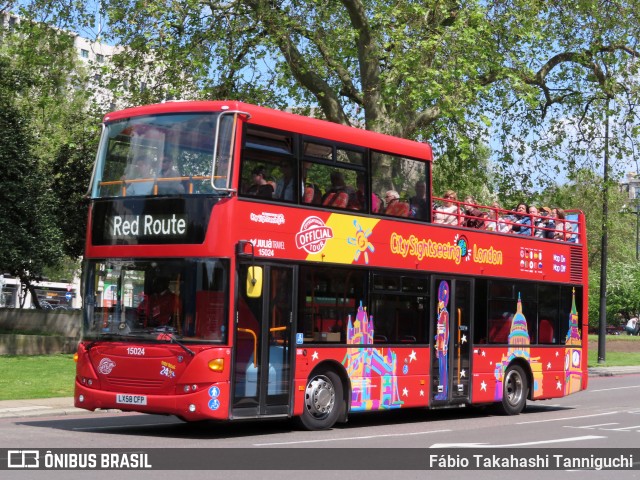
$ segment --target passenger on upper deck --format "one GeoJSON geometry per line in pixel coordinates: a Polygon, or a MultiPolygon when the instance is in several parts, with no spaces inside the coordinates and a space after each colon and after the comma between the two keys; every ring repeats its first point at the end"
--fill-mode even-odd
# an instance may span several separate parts
{"type": "Polygon", "coordinates": [[[543,223],[544,228],[543,238],[552,239],[554,238],[556,225],[555,222],[555,215],[550,207],[541,207],[541,214],[544,218],[543,223]]]}
{"type": "Polygon", "coordinates": [[[521,203],[516,206],[515,212],[515,221],[511,228],[511,232],[522,235],[531,235],[531,218],[527,215],[528,207],[525,203],[521,203]]]}
{"type": "Polygon", "coordinates": [[[281,166],[283,177],[277,180],[274,198],[279,199],[290,201],[294,201],[294,187],[293,168],[290,162],[286,161],[281,164],[281,166]]]}
{"type": "Polygon", "coordinates": [[[436,223],[448,225],[458,225],[458,205],[453,201],[457,201],[457,196],[456,192],[452,190],[445,191],[443,198],[445,198],[444,205],[435,209],[434,214],[433,222],[436,223]]]}
{"type": "Polygon", "coordinates": [[[528,212],[531,216],[532,225],[536,227],[534,231],[534,236],[538,238],[544,238],[544,231],[545,223],[544,218],[540,216],[537,207],[533,205],[529,205],[528,212]]]}
{"type": "Polygon", "coordinates": [[[158,176],[158,193],[163,194],[181,194],[185,192],[184,186],[178,179],[180,175],[173,166],[173,159],[166,154],[162,159],[161,167],[158,176]],[[177,180],[169,181],[159,179],[167,179],[172,178],[177,180]]]}
{"type": "Polygon", "coordinates": [[[464,211],[465,217],[463,221],[463,226],[470,228],[482,229],[485,225],[485,218],[487,217],[486,213],[479,210],[476,205],[476,201],[473,196],[469,195],[464,199],[464,211]]]}
{"type": "Polygon", "coordinates": [[[492,207],[489,213],[489,220],[485,222],[485,229],[489,231],[495,231],[503,233],[510,232],[511,226],[506,224],[500,213],[502,209],[500,204],[496,201],[492,202],[492,207]]]}
{"type": "Polygon", "coordinates": [[[427,218],[428,209],[426,192],[427,192],[426,182],[424,180],[420,180],[416,182],[415,187],[416,195],[410,198],[410,205],[411,211],[410,215],[412,218],[425,219],[427,218]]]}
{"type": "Polygon", "coordinates": [[[366,190],[366,182],[364,176],[358,173],[356,180],[356,185],[357,189],[350,199],[348,206],[349,209],[356,210],[366,210],[367,203],[365,194],[366,190]]]}
{"type": "Polygon", "coordinates": [[[556,230],[554,235],[554,239],[559,240],[568,241],[572,238],[573,228],[571,223],[565,221],[565,211],[560,208],[555,208],[551,211],[555,212],[556,219],[556,230]]]}
{"type": "Polygon", "coordinates": [[[251,174],[253,183],[248,189],[246,193],[249,195],[255,196],[263,198],[267,198],[272,199],[274,191],[272,185],[267,182],[267,178],[266,170],[264,166],[258,166],[252,170],[251,174]]]}
{"type": "Polygon", "coordinates": [[[409,203],[400,201],[400,197],[397,191],[393,190],[386,191],[385,198],[386,206],[383,212],[387,215],[402,217],[409,217],[409,203]]]}

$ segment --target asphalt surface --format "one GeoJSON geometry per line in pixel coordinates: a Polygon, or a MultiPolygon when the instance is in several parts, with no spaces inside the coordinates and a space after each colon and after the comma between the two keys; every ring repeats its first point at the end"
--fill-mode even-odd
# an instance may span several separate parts
{"type": "MultiPolygon", "coordinates": [[[[118,412],[120,410],[100,410],[92,412],[74,407],[74,401],[73,397],[60,397],[56,398],[51,398],[20,400],[8,400],[0,401],[0,418],[32,417],[49,416],[80,415],[86,414],[93,415],[118,412]]],[[[640,365],[636,366],[608,367],[595,367],[589,368],[589,375],[593,377],[598,376],[609,376],[633,374],[640,374],[640,365]]]]}

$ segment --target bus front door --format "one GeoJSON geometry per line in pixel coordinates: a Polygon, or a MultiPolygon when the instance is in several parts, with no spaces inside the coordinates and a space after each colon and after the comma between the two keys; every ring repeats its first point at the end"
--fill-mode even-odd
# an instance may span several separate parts
{"type": "Polygon", "coordinates": [[[473,299],[473,284],[471,280],[465,279],[435,277],[433,284],[436,290],[434,297],[434,307],[431,314],[432,338],[435,343],[431,351],[431,404],[468,403],[470,399],[470,384],[471,380],[470,349],[472,331],[471,326],[473,299]]]}
{"type": "Polygon", "coordinates": [[[232,411],[232,418],[286,415],[289,411],[291,375],[291,336],[292,314],[294,310],[292,289],[293,285],[294,270],[289,267],[262,265],[263,279],[262,289],[259,296],[250,298],[245,287],[247,283],[247,277],[251,272],[249,265],[242,264],[239,268],[236,320],[233,384],[234,397],[232,411]]]}

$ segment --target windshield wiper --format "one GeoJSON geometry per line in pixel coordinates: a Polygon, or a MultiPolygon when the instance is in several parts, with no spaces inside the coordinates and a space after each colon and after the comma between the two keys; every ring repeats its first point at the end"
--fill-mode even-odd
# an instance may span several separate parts
{"type": "Polygon", "coordinates": [[[158,327],[153,329],[153,333],[159,333],[158,338],[164,336],[169,337],[170,343],[174,343],[181,347],[183,350],[193,356],[195,356],[195,352],[190,349],[176,338],[175,333],[175,329],[171,327],[158,327]]]}

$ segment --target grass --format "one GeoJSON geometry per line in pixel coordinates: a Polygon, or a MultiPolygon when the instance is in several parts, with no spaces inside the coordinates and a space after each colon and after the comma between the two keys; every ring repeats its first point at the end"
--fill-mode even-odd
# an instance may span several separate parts
{"type": "Polygon", "coordinates": [[[625,366],[640,365],[640,353],[620,352],[610,352],[605,350],[605,362],[601,363],[597,362],[598,353],[597,349],[590,349],[588,356],[588,367],[608,367],[625,366]]]}
{"type": "Polygon", "coordinates": [[[0,356],[0,400],[28,399],[58,397],[73,397],[75,370],[75,363],[71,354],[58,354],[56,355],[16,356],[12,355],[0,356]]]}
{"type": "Polygon", "coordinates": [[[640,365],[640,336],[631,336],[624,334],[620,335],[607,335],[605,346],[605,362],[598,363],[598,335],[589,335],[589,340],[590,346],[588,354],[588,367],[604,367],[627,366],[640,365]]]}
{"type": "MultiPolygon", "coordinates": [[[[75,363],[71,354],[59,354],[57,355],[20,356],[0,356],[0,400],[28,399],[73,396],[75,369],[75,363]]],[[[607,336],[606,345],[606,362],[602,364],[597,364],[597,335],[589,335],[590,347],[588,357],[588,366],[593,367],[604,366],[608,367],[617,366],[640,365],[640,337],[623,335],[615,336],[607,336]]]]}

